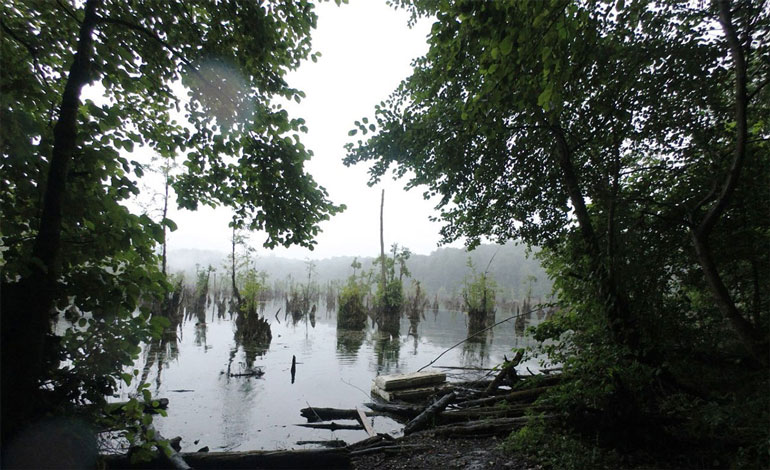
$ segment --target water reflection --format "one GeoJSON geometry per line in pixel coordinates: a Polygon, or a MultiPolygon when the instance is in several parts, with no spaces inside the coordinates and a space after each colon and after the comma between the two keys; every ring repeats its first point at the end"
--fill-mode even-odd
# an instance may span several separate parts
{"type": "Polygon", "coordinates": [[[400,345],[400,339],[397,332],[394,334],[384,329],[378,329],[375,334],[374,352],[376,360],[377,368],[378,373],[389,373],[396,370],[399,362],[400,345]]]}
{"type": "Polygon", "coordinates": [[[337,328],[336,332],[337,338],[337,351],[339,356],[341,357],[354,359],[357,355],[366,337],[366,332],[362,330],[357,331],[355,330],[349,330],[337,328]]]}
{"type": "Polygon", "coordinates": [[[488,347],[494,339],[494,329],[490,328],[495,322],[494,312],[488,315],[467,315],[467,338],[470,338],[464,343],[462,353],[464,365],[469,366],[476,365],[480,367],[485,367],[488,365],[489,355],[488,347]]]}
{"type": "MultiPolygon", "coordinates": [[[[248,318],[217,296],[216,302],[208,301],[203,311],[208,321],[200,325],[198,296],[179,309],[178,330],[147,346],[140,365],[143,378],[154,384],[154,394],[170,398],[169,417],[157,418],[156,426],[163,435],[183,435],[183,451],[194,451],[205,445],[214,450],[270,449],[288,447],[298,440],[320,440],[328,437],[328,432],[290,427],[298,418],[298,410],[309,405],[349,408],[370,400],[367,395],[376,374],[414,372],[469,336],[482,330],[495,320],[471,321],[463,312],[429,308],[416,313],[407,312],[379,323],[367,316],[339,316],[336,311],[317,311],[311,316],[312,306],[305,317],[307,327],[298,327],[291,321],[284,322],[285,297],[257,308],[257,317],[269,323],[272,339],[260,343],[246,333],[245,328],[248,318]],[[294,355],[299,373],[291,384],[290,369],[294,355]],[[263,377],[243,376],[247,371],[264,369],[263,377]],[[315,328],[309,328],[315,316],[315,328]]],[[[533,314],[517,325],[511,320],[479,334],[446,353],[432,367],[450,366],[489,367],[500,363],[512,348],[526,346],[528,340],[519,334],[537,321],[537,315],[533,314]]],[[[376,421],[377,432],[388,432],[402,428],[396,422],[376,421]]],[[[336,431],[334,436],[352,442],[363,438],[354,431],[336,431]]],[[[511,315],[501,313],[497,321],[511,315]]],[[[317,307],[323,310],[324,298],[317,307]]]]}
{"type": "Polygon", "coordinates": [[[228,374],[231,374],[230,370],[235,353],[241,348],[244,355],[244,363],[247,372],[253,370],[254,364],[257,358],[263,356],[269,348],[272,338],[272,334],[270,325],[267,319],[258,312],[265,312],[264,304],[257,310],[256,306],[248,306],[244,303],[235,313],[234,347],[232,348],[230,364],[228,366],[228,374]]]}

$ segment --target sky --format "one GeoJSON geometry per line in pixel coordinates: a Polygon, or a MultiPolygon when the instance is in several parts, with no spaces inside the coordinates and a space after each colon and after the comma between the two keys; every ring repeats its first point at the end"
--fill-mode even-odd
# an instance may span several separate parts
{"type": "MultiPolygon", "coordinates": [[[[428,254],[437,248],[441,224],[429,221],[429,216],[435,214],[435,201],[424,201],[421,188],[403,191],[406,180],[395,181],[384,177],[382,183],[372,187],[367,186],[367,166],[360,164],[351,168],[343,166],[344,144],[355,138],[347,137],[354,121],[373,114],[374,105],[385,99],[411,71],[411,61],[428,51],[426,40],[432,21],[419,21],[411,30],[407,25],[408,13],[387,6],[384,0],[350,0],[349,4],[338,7],[332,1],[317,5],[318,27],[312,34],[313,49],[322,53],[317,63],[308,60],[286,78],[289,85],[304,91],[307,97],[299,104],[286,106],[291,116],[304,118],[310,131],[301,140],[315,154],[305,168],[328,191],[331,202],[347,205],[347,210],[322,223],[314,251],[300,247],[278,248],[271,252],[260,246],[266,236],[255,233],[250,237],[260,256],[320,259],[338,256],[377,256],[379,252],[379,214],[381,190],[385,188],[384,233],[386,249],[393,243],[408,247],[413,253],[428,254]]],[[[168,236],[169,249],[190,248],[229,251],[230,231],[227,227],[231,213],[226,209],[202,208],[195,212],[173,210],[170,216],[180,228],[168,236]]]]}

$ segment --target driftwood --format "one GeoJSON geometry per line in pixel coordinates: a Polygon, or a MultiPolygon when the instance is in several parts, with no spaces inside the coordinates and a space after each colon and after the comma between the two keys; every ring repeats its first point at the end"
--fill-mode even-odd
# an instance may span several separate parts
{"type": "Polygon", "coordinates": [[[529,405],[515,405],[513,406],[507,406],[503,408],[493,407],[471,408],[449,411],[445,411],[438,417],[438,421],[443,424],[473,421],[477,420],[524,416],[528,410],[541,408],[534,408],[529,405]]]}
{"type": "Polygon", "coordinates": [[[434,366],[439,369],[456,370],[461,370],[482,371],[493,371],[496,370],[491,368],[475,367],[471,367],[451,366],[434,366]]]}
{"type": "Polygon", "coordinates": [[[334,422],[329,423],[305,423],[295,425],[298,426],[316,429],[328,429],[333,431],[336,430],[362,430],[365,428],[361,425],[350,425],[338,424],[334,422]]]}
{"type": "Polygon", "coordinates": [[[434,403],[426,408],[425,410],[404,426],[404,435],[407,435],[424,428],[428,426],[438,413],[442,412],[455,398],[454,391],[442,397],[434,403]]]}
{"type": "Polygon", "coordinates": [[[514,429],[522,427],[529,421],[530,417],[515,417],[513,418],[503,418],[490,420],[476,421],[460,424],[440,426],[434,428],[430,431],[434,436],[451,437],[459,437],[471,435],[478,436],[500,435],[509,433],[514,429]]]}
{"type": "Polygon", "coordinates": [[[431,446],[421,445],[385,445],[387,446],[371,447],[350,452],[350,457],[356,457],[373,453],[396,453],[420,451],[431,449],[431,446]]]}
{"type": "Polygon", "coordinates": [[[383,412],[391,414],[405,417],[410,419],[415,417],[421,413],[424,408],[418,405],[389,403],[364,403],[365,406],[375,411],[383,412]]]}
{"type": "Polygon", "coordinates": [[[161,459],[164,459],[173,469],[180,470],[192,470],[192,468],[178,452],[176,448],[171,446],[171,441],[165,438],[156,430],[152,424],[151,424],[145,428],[154,434],[154,436],[157,440],[169,442],[170,453],[168,454],[162,450],[160,451],[161,459]]]}
{"type": "MultiPolygon", "coordinates": [[[[350,468],[350,452],[346,449],[340,448],[338,449],[313,449],[286,451],[263,451],[184,453],[180,455],[190,466],[197,470],[214,469],[245,469],[262,468],[266,469],[279,468],[350,468]]],[[[160,458],[153,461],[135,465],[131,465],[127,456],[105,456],[104,459],[108,469],[123,468],[169,468],[160,458]]]]}
{"type": "MultiPolygon", "coordinates": [[[[316,422],[337,419],[358,419],[358,415],[357,410],[353,409],[323,408],[309,407],[300,410],[300,414],[310,422],[316,422]]],[[[365,416],[375,416],[380,415],[380,413],[367,412],[365,416]]]]}
{"type": "Polygon", "coordinates": [[[390,445],[395,444],[396,440],[394,437],[388,434],[377,434],[361,441],[351,444],[347,447],[350,451],[363,449],[372,447],[376,447],[386,445],[390,445]]]}
{"type": "Polygon", "coordinates": [[[556,385],[562,382],[562,374],[539,374],[532,376],[526,378],[527,382],[533,383],[534,385],[541,386],[551,386],[556,385]]]}
{"type": "Polygon", "coordinates": [[[550,387],[539,387],[537,388],[514,391],[504,395],[500,395],[486,398],[475,399],[457,403],[456,406],[460,408],[465,408],[475,406],[481,406],[490,405],[502,401],[521,401],[526,402],[533,401],[550,387]]]}
{"type": "Polygon", "coordinates": [[[498,387],[502,383],[504,379],[511,376],[515,377],[516,375],[515,367],[520,363],[523,357],[523,351],[518,351],[512,360],[504,363],[499,372],[485,390],[486,395],[492,394],[498,387]]]}
{"type": "Polygon", "coordinates": [[[224,469],[283,468],[345,468],[350,466],[350,459],[349,452],[344,449],[308,449],[306,450],[261,452],[262,451],[240,452],[224,452],[183,454],[184,458],[196,469],[224,469]]]}
{"type": "Polygon", "coordinates": [[[321,446],[325,448],[340,448],[347,447],[348,444],[344,441],[339,439],[331,439],[333,440],[313,441],[297,441],[296,444],[299,445],[317,445],[321,446]]]}

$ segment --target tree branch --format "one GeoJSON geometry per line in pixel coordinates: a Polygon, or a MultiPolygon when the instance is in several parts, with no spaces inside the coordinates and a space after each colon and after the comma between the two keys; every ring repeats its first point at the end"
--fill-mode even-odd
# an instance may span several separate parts
{"type": "Polygon", "coordinates": [[[735,100],[736,142],[733,159],[728,174],[721,191],[716,201],[695,230],[698,237],[707,237],[712,229],[727,206],[731,197],[737,186],[746,154],[746,144],[748,135],[747,124],[747,110],[746,65],[743,51],[732,22],[729,0],[719,0],[719,20],[727,40],[734,65],[735,75],[735,100]]]}
{"type": "Polygon", "coordinates": [[[1,20],[0,21],[0,25],[5,32],[12,38],[17,42],[25,47],[29,53],[33,60],[34,67],[38,72],[42,80],[46,87],[50,88],[50,84],[47,79],[44,72],[41,67],[38,58],[38,53],[36,48],[30,44],[25,41],[20,37],[1,20]]]}
{"type": "Polygon", "coordinates": [[[106,17],[100,17],[98,22],[118,25],[126,27],[143,35],[153,40],[159,44],[176,58],[204,83],[212,90],[216,91],[221,101],[227,100],[231,105],[238,106],[230,97],[218,92],[218,88],[203,76],[193,63],[189,61],[186,57],[177,51],[174,47],[151,30],[141,25],[118,18],[106,17]]]}

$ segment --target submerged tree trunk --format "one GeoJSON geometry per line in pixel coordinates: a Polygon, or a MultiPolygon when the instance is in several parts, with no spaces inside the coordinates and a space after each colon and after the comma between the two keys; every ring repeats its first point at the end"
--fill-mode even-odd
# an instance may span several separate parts
{"type": "Polygon", "coordinates": [[[40,393],[39,385],[44,375],[47,355],[46,338],[50,332],[51,312],[54,305],[61,264],[62,205],[66,192],[67,173],[76,147],[77,133],[77,119],[81,89],[89,81],[92,51],[92,35],[98,20],[96,10],[101,0],[88,0],[85,5],[76,51],[65,83],[58,120],[54,128],[54,140],[37,234],[30,258],[30,274],[16,283],[3,285],[2,294],[2,412],[3,420],[2,433],[3,443],[41,411],[36,406],[40,393]]]}

